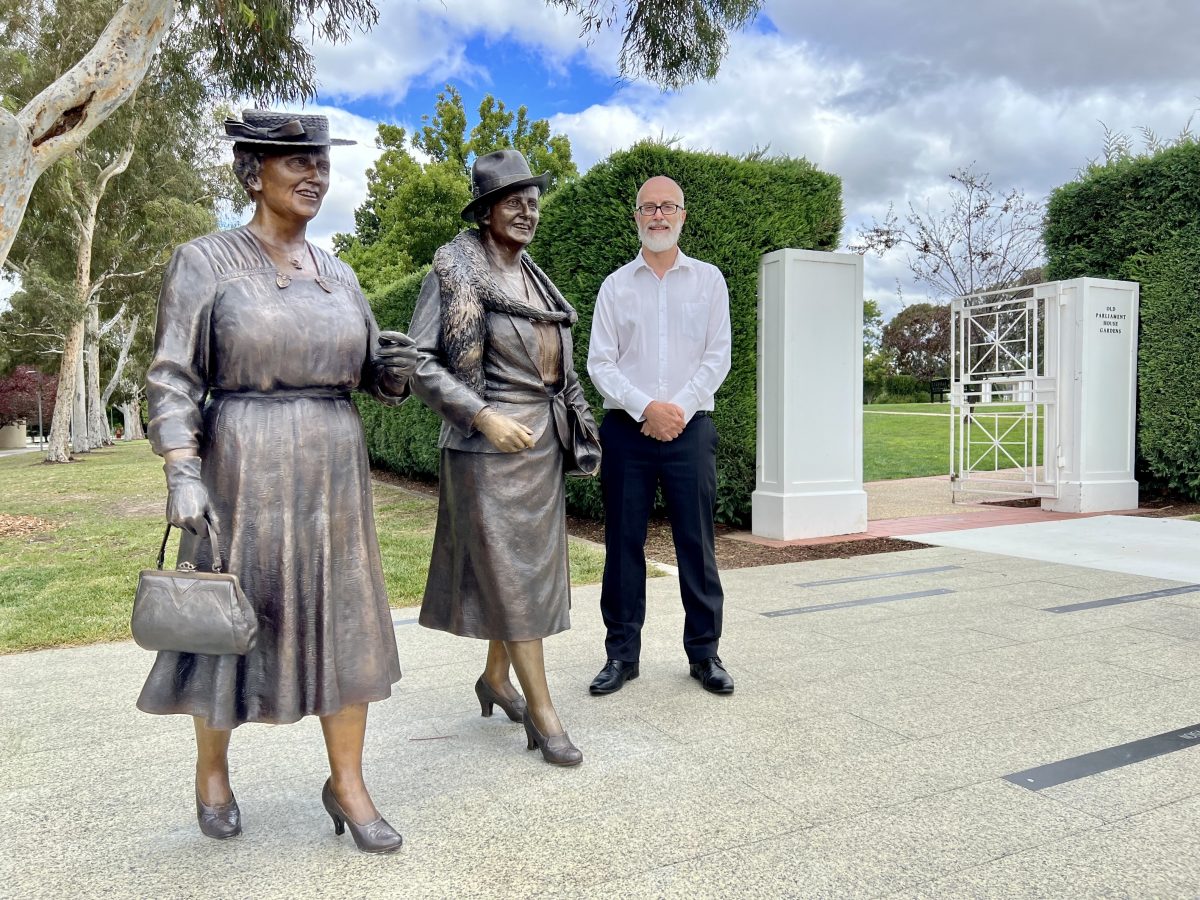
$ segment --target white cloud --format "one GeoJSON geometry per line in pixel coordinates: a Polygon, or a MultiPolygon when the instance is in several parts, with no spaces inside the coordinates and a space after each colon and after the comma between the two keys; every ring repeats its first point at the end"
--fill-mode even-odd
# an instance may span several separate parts
{"type": "MultiPolygon", "coordinates": [[[[1200,38],[1200,21],[1189,0],[1012,0],[1008,4],[972,5],[953,0],[921,0],[905,4],[876,0],[840,5],[804,0],[768,0],[765,12],[778,31],[735,34],[719,78],[666,95],[644,84],[618,85],[608,100],[572,110],[567,96],[551,127],[568,135],[581,170],[642,138],[678,138],[685,147],[741,154],[757,148],[806,158],[843,179],[847,240],[891,205],[943,205],[950,171],[973,163],[991,175],[996,188],[1021,187],[1030,197],[1042,197],[1100,154],[1104,124],[1126,132],[1147,125],[1166,137],[1179,132],[1200,102],[1193,61],[1200,38]]],[[[468,57],[468,43],[512,41],[536,50],[550,67],[583,64],[611,76],[615,73],[620,34],[608,29],[589,47],[578,37],[579,23],[541,0],[417,0],[383,5],[380,25],[346,47],[317,47],[317,65],[326,98],[402,100],[414,86],[490,82],[492,60],[486,53],[468,57]]],[[[327,113],[363,143],[335,154],[335,180],[321,215],[309,231],[326,246],[333,232],[353,229],[352,211],[365,197],[365,169],[374,162],[374,122],[353,116],[339,122],[332,107],[327,113]]],[[[883,259],[867,258],[867,294],[893,307],[897,278],[909,300],[922,299],[900,253],[883,259]]],[[[520,105],[520,94],[504,99],[520,105]]]]}
{"type": "Polygon", "coordinates": [[[965,77],[1004,78],[1037,93],[1064,89],[1127,88],[1131,83],[1173,86],[1194,76],[1194,50],[1200,43],[1200,21],[1194,0],[1009,0],[1003,3],[964,3],[960,0],[857,0],[853,3],[832,4],[815,0],[768,0],[765,12],[789,41],[807,43],[832,60],[868,61],[878,77],[873,84],[881,91],[899,96],[914,82],[954,83],[965,77]]]}
{"type": "MultiPolygon", "coordinates": [[[[1042,198],[1102,152],[1103,123],[1126,132],[1146,124],[1166,137],[1180,131],[1199,102],[1197,88],[1115,90],[1105,86],[1040,88],[1003,75],[988,75],[986,70],[952,80],[931,78],[896,87],[885,85],[873,60],[838,60],[781,34],[742,34],[732,39],[730,55],[717,79],[667,96],[635,86],[578,113],[554,116],[552,126],[568,134],[582,168],[642,138],[677,134],[684,146],[738,154],[766,145],[774,152],[803,157],[842,178],[846,217],[845,242],[892,204],[902,212],[909,202],[941,208],[950,185],[948,173],[971,164],[990,174],[997,190],[1020,187],[1032,198],[1042,198]]],[[[902,254],[895,252],[883,259],[866,258],[867,294],[894,308],[897,279],[908,301],[924,300],[925,290],[913,283],[902,254]]]]}
{"type": "Polygon", "coordinates": [[[563,69],[569,60],[582,59],[591,67],[610,74],[615,72],[617,36],[603,31],[591,45],[579,38],[579,20],[549,6],[544,0],[419,0],[382,4],[379,22],[367,35],[355,35],[350,43],[336,46],[320,43],[313,49],[323,96],[349,100],[376,98],[399,104],[414,85],[439,85],[450,80],[484,85],[490,82],[489,58],[467,59],[466,44],[477,37],[489,42],[507,39],[537,50],[548,67],[563,69]]]}

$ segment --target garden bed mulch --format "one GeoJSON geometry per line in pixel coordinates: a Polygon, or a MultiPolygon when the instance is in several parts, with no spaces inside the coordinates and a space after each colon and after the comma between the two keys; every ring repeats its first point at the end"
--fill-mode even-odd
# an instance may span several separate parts
{"type": "MultiPolygon", "coordinates": [[[[821,559],[840,558],[917,549],[928,545],[888,538],[869,538],[807,546],[772,547],[732,538],[736,530],[726,526],[716,526],[716,546],[718,566],[723,569],[742,568],[821,559]]],[[[650,521],[645,551],[648,559],[670,566],[676,565],[671,529],[668,520],[655,518],[650,521]]],[[[394,473],[376,469],[371,473],[375,479],[426,496],[437,497],[437,484],[402,477],[394,473]]],[[[604,540],[604,523],[568,515],[566,528],[571,536],[601,544],[604,540]]]]}

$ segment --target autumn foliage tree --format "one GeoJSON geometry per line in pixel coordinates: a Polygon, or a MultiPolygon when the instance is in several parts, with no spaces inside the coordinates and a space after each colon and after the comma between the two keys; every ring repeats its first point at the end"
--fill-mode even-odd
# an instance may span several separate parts
{"type": "Polygon", "coordinates": [[[32,366],[18,364],[9,375],[0,377],[0,427],[20,422],[37,423],[39,419],[39,401],[42,420],[47,423],[53,414],[57,384],[57,376],[45,376],[32,366]]]}
{"type": "Polygon", "coordinates": [[[882,348],[894,356],[896,371],[923,380],[948,377],[950,370],[950,309],[948,304],[918,303],[907,306],[882,328],[882,348]]]}

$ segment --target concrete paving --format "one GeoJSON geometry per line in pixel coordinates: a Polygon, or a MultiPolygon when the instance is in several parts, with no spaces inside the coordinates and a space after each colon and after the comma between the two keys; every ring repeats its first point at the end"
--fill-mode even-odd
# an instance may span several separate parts
{"type": "Polygon", "coordinates": [[[872,520],[919,516],[960,515],[988,508],[980,505],[983,500],[996,498],[987,495],[975,494],[960,498],[959,502],[954,502],[948,475],[866,482],[863,486],[868,496],[868,517],[872,520]]]}
{"type": "Polygon", "coordinates": [[[184,717],[150,717],[133,708],[150,656],[128,643],[0,657],[0,895],[15,897],[412,897],[416,898],[871,897],[1195,897],[1200,878],[1200,749],[1185,749],[1033,792],[1003,776],[1200,723],[1200,592],[1181,593],[1059,614],[1047,608],[1187,586],[1179,581],[950,547],[728,571],[723,655],[738,684],[732,697],[708,696],[687,676],[675,579],[653,579],[640,678],[609,698],[592,698],[585,689],[603,660],[597,587],[576,590],[572,630],[545,642],[551,685],[565,723],[587,757],[577,770],[555,770],[527,751],[521,727],[502,717],[481,719],[472,689],[483,659],[483,644],[421,629],[409,609],[395,611],[404,678],[391,699],[372,708],[367,751],[368,777],[381,810],[407,837],[403,851],[379,859],[356,853],[348,835],[337,839],[318,799],[327,768],[316,721],[278,728],[246,726],[235,733],[230,760],[246,833],[221,844],[200,836],[193,813],[191,725],[184,717]]]}
{"type": "Polygon", "coordinates": [[[1155,576],[1200,583],[1200,522],[1177,519],[1105,515],[1096,517],[909,535],[912,540],[940,546],[979,550],[1028,559],[1062,563],[1113,572],[1155,576]]]}

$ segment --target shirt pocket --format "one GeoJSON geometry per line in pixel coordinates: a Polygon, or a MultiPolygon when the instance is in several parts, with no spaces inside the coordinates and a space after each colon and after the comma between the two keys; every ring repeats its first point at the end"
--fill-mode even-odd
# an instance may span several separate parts
{"type": "Polygon", "coordinates": [[[690,340],[702,342],[706,339],[708,324],[708,304],[700,302],[685,302],[682,306],[682,331],[684,336],[690,340]]]}

